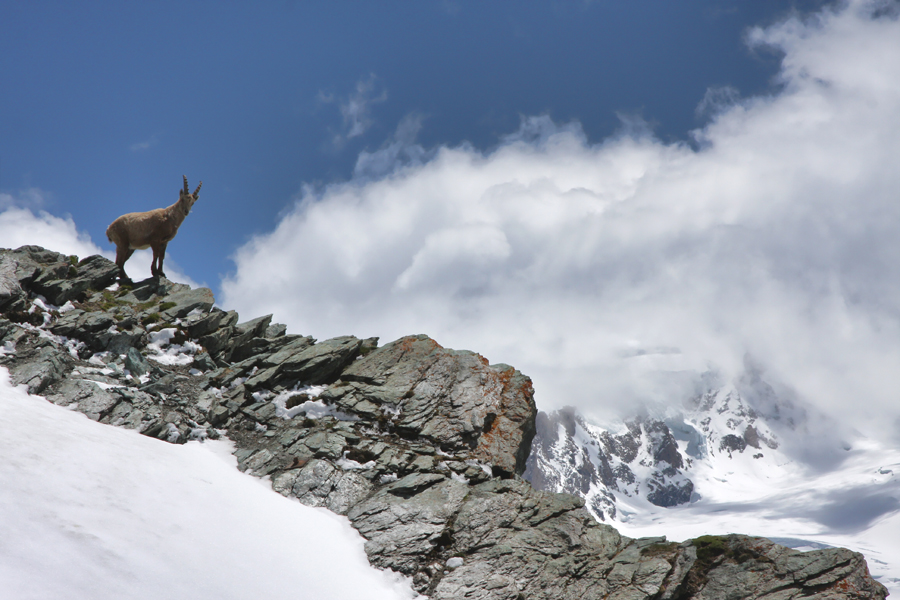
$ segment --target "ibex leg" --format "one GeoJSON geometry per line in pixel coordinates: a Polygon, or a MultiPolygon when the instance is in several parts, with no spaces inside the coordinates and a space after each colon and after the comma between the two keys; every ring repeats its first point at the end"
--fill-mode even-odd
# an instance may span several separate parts
{"type": "Polygon", "coordinates": [[[115,261],[120,270],[120,279],[124,281],[130,281],[130,279],[125,272],[124,265],[134,252],[134,250],[126,246],[117,245],[116,261],[115,261]]]}
{"type": "Polygon", "coordinates": [[[167,242],[152,248],[153,252],[153,260],[151,264],[151,275],[154,277],[165,277],[165,273],[163,271],[163,263],[167,246],[167,242]]]}

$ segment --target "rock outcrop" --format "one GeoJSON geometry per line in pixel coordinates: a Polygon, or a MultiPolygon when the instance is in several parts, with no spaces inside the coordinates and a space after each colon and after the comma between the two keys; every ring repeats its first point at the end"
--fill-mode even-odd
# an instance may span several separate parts
{"type": "Polygon", "coordinates": [[[630,539],[594,519],[577,496],[538,491],[521,478],[535,431],[536,411],[530,379],[508,365],[493,365],[476,353],[446,349],[424,335],[406,337],[378,348],[377,340],[347,336],[319,342],[307,336],[291,335],[268,316],[241,323],[236,313],[217,309],[211,291],[152,279],[126,287],[111,286],[117,266],[97,255],[80,261],[35,247],[0,251],[0,363],[11,371],[13,381],[57,404],[70,406],[103,423],[126,427],[171,443],[226,436],[234,441],[239,468],[256,476],[268,476],[276,492],[345,515],[364,538],[371,563],[410,576],[416,590],[435,599],[539,599],[834,598],[883,598],[887,591],[870,577],[863,556],[840,548],[801,553],[760,538],[740,536],[706,537],[675,544],[662,538],[630,539]]]}

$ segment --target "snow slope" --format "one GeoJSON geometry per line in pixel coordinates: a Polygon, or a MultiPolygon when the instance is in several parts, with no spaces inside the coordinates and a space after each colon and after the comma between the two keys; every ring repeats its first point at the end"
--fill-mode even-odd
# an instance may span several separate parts
{"type": "Polygon", "coordinates": [[[664,509],[629,497],[628,516],[612,523],[623,534],[634,537],[665,535],[672,540],[679,541],[705,535],[740,533],[767,537],[785,545],[801,549],[828,546],[846,547],[865,554],[871,573],[895,595],[900,595],[900,460],[900,451],[871,442],[860,442],[839,469],[816,476],[796,469],[783,471],[779,477],[769,477],[736,461],[728,470],[707,464],[690,474],[695,486],[704,495],[692,503],[664,509]]]}
{"type": "Polygon", "coordinates": [[[266,482],[238,472],[228,442],[191,442],[180,447],[142,436],[134,431],[103,425],[11,386],[6,368],[0,370],[0,598],[21,600],[54,598],[97,599],[186,597],[198,599],[305,598],[396,600],[415,597],[407,582],[398,575],[370,568],[363,550],[363,540],[346,520],[325,510],[307,507],[274,493],[266,482]]]}

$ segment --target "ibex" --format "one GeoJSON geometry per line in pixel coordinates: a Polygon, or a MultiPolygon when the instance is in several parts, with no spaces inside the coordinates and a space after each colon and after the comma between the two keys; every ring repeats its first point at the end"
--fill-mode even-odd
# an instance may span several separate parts
{"type": "Polygon", "coordinates": [[[197,200],[202,180],[193,193],[189,193],[187,179],[184,175],[184,186],[178,201],[170,206],[145,212],[130,213],[119,217],[111,223],[106,232],[108,239],[117,246],[116,263],[120,270],[120,280],[130,281],[123,266],[136,249],[152,248],[153,254],[151,273],[153,277],[165,277],[163,270],[163,262],[168,242],[174,238],[180,226],[197,200]]]}

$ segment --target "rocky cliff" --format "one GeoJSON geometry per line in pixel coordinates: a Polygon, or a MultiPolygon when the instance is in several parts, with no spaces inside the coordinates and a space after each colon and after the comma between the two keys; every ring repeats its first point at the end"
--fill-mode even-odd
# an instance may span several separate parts
{"type": "Polygon", "coordinates": [[[269,476],[275,492],[345,515],[364,538],[370,563],[409,575],[417,591],[436,599],[528,599],[845,598],[883,598],[887,591],[870,577],[863,556],[840,548],[800,553],[759,538],[740,536],[705,537],[674,544],[662,538],[630,539],[594,519],[577,496],[535,490],[522,477],[535,429],[536,411],[530,379],[509,365],[491,365],[477,353],[445,349],[426,336],[410,336],[379,347],[376,340],[347,336],[319,342],[307,336],[290,335],[268,316],[242,322],[236,313],[217,309],[211,291],[152,279],[126,287],[115,286],[116,266],[98,255],[79,260],[35,247],[0,251],[0,360],[17,383],[55,403],[73,408],[100,422],[129,428],[170,443],[226,436],[234,441],[239,468],[257,476],[269,476]]]}

